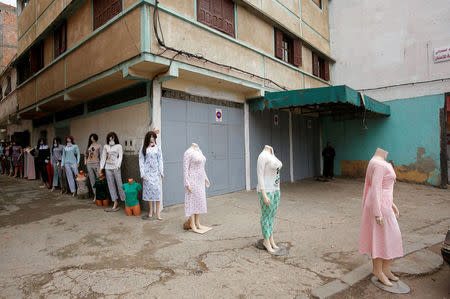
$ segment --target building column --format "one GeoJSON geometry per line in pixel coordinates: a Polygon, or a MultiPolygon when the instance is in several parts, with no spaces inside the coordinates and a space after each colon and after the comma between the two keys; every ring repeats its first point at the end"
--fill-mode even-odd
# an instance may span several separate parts
{"type": "Polygon", "coordinates": [[[250,149],[249,122],[249,105],[246,103],[244,103],[244,127],[245,149],[245,163],[246,185],[246,189],[247,191],[251,190],[251,182],[250,161],[250,149]]]}
{"type": "Polygon", "coordinates": [[[290,181],[293,182],[294,182],[294,178],[293,151],[293,132],[292,115],[292,111],[289,111],[289,150],[290,168],[290,181]]]}
{"type": "MultiPolygon", "coordinates": [[[[151,117],[149,130],[159,130],[158,138],[158,144],[162,147],[163,142],[162,137],[164,132],[162,131],[161,112],[162,114],[161,105],[161,97],[162,91],[161,84],[158,80],[154,80],[154,81],[149,84],[152,84],[151,92],[152,90],[151,97],[151,105],[150,109],[151,109],[150,113],[151,117]]],[[[160,211],[164,210],[163,209],[164,195],[161,187],[161,196],[162,200],[160,206],[160,211]]],[[[161,183],[164,184],[164,179],[161,183]]]]}

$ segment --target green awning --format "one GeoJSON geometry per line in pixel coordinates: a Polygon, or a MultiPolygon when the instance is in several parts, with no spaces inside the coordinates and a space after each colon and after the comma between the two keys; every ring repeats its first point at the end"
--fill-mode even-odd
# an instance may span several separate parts
{"type": "Polygon", "coordinates": [[[335,86],[276,92],[267,92],[264,97],[259,97],[247,99],[250,109],[254,111],[269,109],[290,109],[295,108],[299,109],[301,114],[315,114],[321,116],[340,116],[338,115],[347,116],[352,115],[356,116],[363,115],[368,117],[385,116],[390,116],[390,106],[377,101],[345,85],[335,86]]]}

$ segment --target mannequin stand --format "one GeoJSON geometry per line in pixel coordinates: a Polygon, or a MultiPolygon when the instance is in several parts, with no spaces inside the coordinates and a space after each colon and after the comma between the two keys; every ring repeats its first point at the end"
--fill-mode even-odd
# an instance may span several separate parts
{"type": "Polygon", "coordinates": [[[283,256],[289,254],[290,249],[291,248],[278,243],[277,246],[279,247],[274,253],[268,252],[265,247],[263,243],[264,239],[259,239],[255,245],[258,249],[267,251],[268,253],[275,256],[283,256]]]}
{"type": "Polygon", "coordinates": [[[371,281],[375,286],[387,292],[393,293],[396,294],[408,294],[410,291],[410,287],[405,283],[400,280],[396,281],[397,282],[393,281],[390,282],[394,285],[391,287],[386,285],[380,282],[376,276],[372,276],[371,281]]]}
{"type": "Polygon", "coordinates": [[[186,230],[191,230],[196,233],[201,234],[203,234],[211,230],[213,228],[211,227],[201,226],[201,228],[200,229],[192,230],[191,227],[191,222],[190,217],[183,225],[183,229],[186,230]]]}

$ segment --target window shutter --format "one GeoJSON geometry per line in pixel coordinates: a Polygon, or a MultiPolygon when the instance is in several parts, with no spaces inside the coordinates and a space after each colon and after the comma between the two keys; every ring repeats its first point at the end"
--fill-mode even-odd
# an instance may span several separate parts
{"type": "Polygon", "coordinates": [[[294,65],[299,67],[302,66],[302,42],[299,40],[294,40],[293,45],[293,52],[294,56],[293,59],[293,63],[294,65]]]}
{"type": "Polygon", "coordinates": [[[67,37],[66,39],[67,29],[66,31],[67,25],[64,21],[60,28],[61,40],[60,53],[64,53],[66,51],[67,47],[67,37]]]}
{"type": "Polygon", "coordinates": [[[198,17],[198,21],[208,25],[211,26],[212,24],[211,4],[211,0],[198,0],[198,6],[197,11],[198,17]]]}
{"type": "Polygon", "coordinates": [[[94,0],[94,30],[106,23],[109,20],[113,17],[118,14],[122,11],[122,0],[94,0]]]}
{"type": "Polygon", "coordinates": [[[330,61],[326,60],[324,62],[324,78],[322,78],[326,81],[330,81],[330,77],[329,62],[330,61]]]}
{"type": "Polygon", "coordinates": [[[314,53],[313,54],[313,74],[314,76],[318,76],[319,74],[319,66],[318,55],[314,53]]]}
{"type": "Polygon", "coordinates": [[[283,34],[281,30],[275,29],[275,56],[280,59],[282,59],[283,55],[283,46],[282,48],[283,40],[283,34]]]}
{"type": "Polygon", "coordinates": [[[223,12],[223,27],[224,25],[223,31],[233,37],[235,37],[235,27],[234,6],[234,2],[230,0],[223,0],[223,6],[222,4],[223,12]]]}

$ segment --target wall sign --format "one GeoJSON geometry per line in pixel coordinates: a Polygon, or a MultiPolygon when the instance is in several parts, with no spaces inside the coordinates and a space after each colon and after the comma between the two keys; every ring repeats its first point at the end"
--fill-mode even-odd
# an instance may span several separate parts
{"type": "Polygon", "coordinates": [[[216,118],[216,122],[222,122],[223,118],[222,109],[216,108],[216,112],[215,116],[216,118]]]}
{"type": "Polygon", "coordinates": [[[434,63],[437,63],[445,61],[450,60],[450,47],[442,47],[444,48],[440,48],[434,49],[434,63]]]}
{"type": "Polygon", "coordinates": [[[274,125],[277,126],[279,125],[279,118],[278,114],[274,114],[273,121],[274,121],[274,125]]]}

